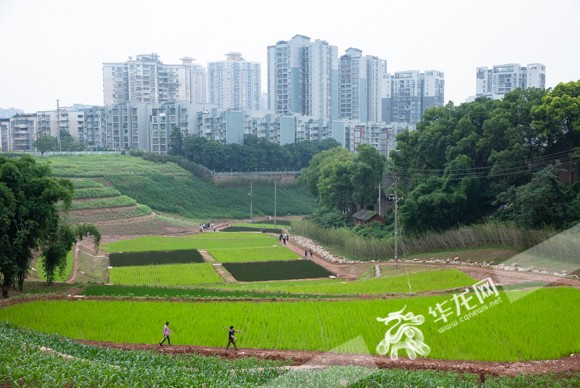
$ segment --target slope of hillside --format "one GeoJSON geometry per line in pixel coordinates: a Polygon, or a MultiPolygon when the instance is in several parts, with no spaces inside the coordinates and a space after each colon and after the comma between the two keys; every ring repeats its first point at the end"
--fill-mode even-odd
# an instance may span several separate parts
{"type": "MultiPolygon", "coordinates": [[[[141,204],[146,205],[155,210],[178,214],[186,217],[199,219],[208,218],[249,218],[250,206],[249,188],[244,187],[232,188],[217,188],[207,183],[173,163],[152,163],[139,158],[122,155],[68,155],[37,158],[41,161],[50,162],[54,175],[77,178],[79,184],[83,181],[88,195],[99,195],[106,198],[101,198],[98,203],[118,203],[126,208],[130,201],[119,199],[129,197],[141,204]],[[112,186],[108,190],[81,178],[92,178],[91,180],[105,186],[112,186]],[[123,196],[114,198],[117,189],[123,196]]],[[[310,214],[316,209],[315,200],[301,187],[287,187],[278,185],[277,194],[277,211],[279,215],[288,214],[310,214]]],[[[274,186],[253,186],[253,215],[272,215],[274,211],[274,186]]],[[[99,220],[107,216],[98,216],[99,220]]],[[[79,204],[79,210],[84,206],[79,204]]]]}

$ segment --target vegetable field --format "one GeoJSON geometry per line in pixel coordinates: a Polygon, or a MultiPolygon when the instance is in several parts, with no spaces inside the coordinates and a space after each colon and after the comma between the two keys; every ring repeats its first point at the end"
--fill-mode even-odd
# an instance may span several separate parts
{"type": "Polygon", "coordinates": [[[208,251],[218,262],[245,262],[268,261],[295,260],[301,257],[287,248],[275,246],[277,247],[234,248],[232,249],[212,249],[208,251]]]}
{"type": "Polygon", "coordinates": [[[103,187],[102,183],[95,182],[95,181],[89,178],[78,178],[76,179],[74,178],[70,180],[74,183],[73,184],[76,189],[89,188],[96,188],[103,187]]]}
{"type": "Polygon", "coordinates": [[[233,263],[235,262],[224,263],[223,266],[239,281],[255,281],[280,280],[318,278],[327,277],[333,274],[317,264],[311,261],[299,260],[294,260],[290,261],[270,261],[243,263],[233,263]]]}
{"type": "Polygon", "coordinates": [[[134,252],[111,253],[109,257],[111,266],[116,267],[152,265],[187,263],[203,263],[204,261],[201,255],[196,249],[191,250],[156,251],[134,252]]]}
{"type": "Polygon", "coordinates": [[[183,286],[201,284],[224,283],[224,280],[216,273],[211,264],[172,264],[152,266],[115,267],[109,270],[111,284],[147,285],[158,286],[164,285],[175,286],[183,286]]]}
{"type": "Polygon", "coordinates": [[[143,237],[127,240],[122,240],[112,243],[102,245],[102,249],[107,252],[132,252],[162,250],[197,249],[230,248],[269,247],[277,244],[277,239],[267,236],[264,238],[219,238],[222,232],[214,233],[202,233],[201,235],[194,235],[190,238],[152,236],[148,237],[143,237]],[[205,237],[203,238],[197,238],[197,236],[205,237]],[[207,236],[212,238],[205,238],[207,236]]]}
{"type": "Polygon", "coordinates": [[[123,196],[101,199],[96,199],[79,202],[73,202],[70,210],[96,209],[105,208],[123,207],[128,206],[136,205],[136,201],[129,197],[123,195],[123,196]]]}
{"type": "Polygon", "coordinates": [[[107,187],[105,188],[95,188],[77,189],[74,191],[73,198],[76,199],[99,198],[120,196],[122,194],[114,188],[107,187]]]}
{"type": "Polygon", "coordinates": [[[278,291],[297,293],[344,294],[378,294],[406,292],[417,292],[447,289],[474,285],[477,281],[459,270],[439,270],[414,274],[367,279],[348,282],[341,279],[324,279],[308,281],[286,282],[275,282],[248,284],[228,284],[221,286],[226,288],[237,289],[278,291]]]}
{"type": "Polygon", "coordinates": [[[317,301],[261,303],[241,302],[191,303],[112,301],[37,301],[0,308],[0,321],[8,320],[18,325],[74,338],[119,342],[152,343],[159,340],[160,322],[170,321],[178,333],[173,340],[176,344],[224,346],[226,337],[222,325],[231,324],[245,332],[239,335],[239,347],[253,348],[329,351],[361,335],[366,346],[348,350],[375,353],[378,343],[384,338],[387,326],[376,319],[407,307],[404,311],[422,315],[426,318],[420,328],[431,351],[429,358],[459,360],[518,361],[559,358],[580,352],[580,337],[577,333],[577,324],[580,320],[580,290],[565,288],[549,288],[536,291],[510,305],[506,293],[500,293],[502,303],[444,332],[437,330],[444,325],[429,314],[429,308],[450,299],[450,295],[421,298],[359,301],[317,301]],[[129,331],[126,322],[131,322],[129,331]]]}
{"type": "Polygon", "coordinates": [[[119,208],[115,208],[107,209],[106,211],[80,215],[70,212],[63,217],[70,223],[90,223],[103,221],[118,220],[137,217],[141,217],[152,213],[152,210],[146,205],[138,204],[137,207],[119,208]]]}

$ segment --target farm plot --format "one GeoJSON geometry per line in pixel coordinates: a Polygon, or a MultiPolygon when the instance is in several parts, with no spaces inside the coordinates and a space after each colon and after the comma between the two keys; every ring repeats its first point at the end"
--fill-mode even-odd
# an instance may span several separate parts
{"type": "Polygon", "coordinates": [[[212,249],[208,251],[218,262],[246,262],[269,261],[295,260],[300,258],[300,256],[286,248],[278,246],[274,247],[236,248],[212,249]]]}
{"type": "Polygon", "coordinates": [[[200,284],[207,284],[224,283],[224,280],[216,273],[211,264],[174,264],[150,266],[115,267],[109,270],[111,284],[145,285],[158,286],[162,286],[166,285],[173,286],[184,286],[200,284]]]}
{"type": "Polygon", "coordinates": [[[211,346],[223,346],[225,337],[222,325],[230,324],[245,332],[239,335],[238,346],[248,348],[329,351],[359,336],[364,339],[364,345],[344,350],[356,353],[376,353],[377,346],[391,326],[377,321],[377,317],[387,317],[389,313],[403,310],[425,317],[425,322],[420,326],[425,342],[431,349],[428,358],[458,360],[520,361],[561,358],[580,351],[580,338],[577,334],[577,323],[580,319],[580,290],[566,288],[539,289],[510,305],[506,293],[499,293],[500,304],[446,331],[438,330],[445,325],[429,314],[429,309],[450,299],[451,295],[405,299],[338,301],[267,302],[261,303],[239,302],[191,303],[112,301],[38,301],[10,306],[0,310],[0,322],[9,319],[13,324],[75,338],[105,341],[137,343],[153,343],[159,340],[159,322],[171,321],[180,334],[173,340],[180,344],[211,346]],[[127,322],[131,322],[131,330],[127,330],[127,322]]]}
{"type": "Polygon", "coordinates": [[[202,256],[196,249],[191,250],[156,251],[133,252],[111,253],[109,257],[111,266],[114,267],[140,266],[151,265],[177,264],[192,263],[203,263],[204,261],[202,256]]]}
{"type": "Polygon", "coordinates": [[[77,179],[71,179],[75,188],[77,189],[88,188],[96,188],[103,187],[103,184],[95,181],[89,178],[81,178],[77,179]]]}
{"type": "Polygon", "coordinates": [[[138,204],[136,207],[107,209],[107,211],[85,214],[81,214],[69,212],[69,213],[63,216],[69,223],[94,222],[98,222],[127,219],[131,218],[140,217],[151,214],[152,210],[146,205],[138,204]]]}
{"type": "Polygon", "coordinates": [[[289,282],[275,282],[248,284],[229,284],[222,286],[227,288],[236,289],[280,291],[295,293],[340,294],[377,294],[407,292],[417,292],[447,289],[474,285],[477,281],[459,270],[438,270],[430,272],[425,272],[413,274],[361,280],[349,282],[339,279],[325,279],[309,281],[289,282]]]}
{"type": "Polygon", "coordinates": [[[271,235],[262,233],[249,233],[229,232],[225,232],[221,231],[217,232],[210,232],[212,231],[198,234],[193,234],[186,237],[193,238],[198,240],[219,239],[223,240],[236,239],[271,239],[272,237],[271,235]]]}
{"type": "Polygon", "coordinates": [[[239,263],[224,263],[223,266],[239,281],[255,281],[278,280],[303,279],[314,278],[321,278],[333,275],[332,273],[311,261],[293,260],[291,261],[273,261],[261,262],[239,263]]]}
{"type": "MultiPolygon", "coordinates": [[[[225,232],[259,232],[259,226],[231,226],[223,229],[221,229],[225,232]]],[[[266,233],[275,233],[277,234],[282,233],[282,229],[276,229],[267,227],[267,228],[262,230],[266,233]]]]}
{"type": "MultiPolygon", "coordinates": [[[[61,277],[59,269],[57,268],[54,274],[54,281],[59,282],[65,282],[70,276],[72,271],[73,265],[73,252],[72,250],[67,254],[66,261],[66,267],[61,277]]],[[[43,265],[43,256],[37,260],[35,269],[38,279],[43,280],[47,280],[43,265]]]]}
{"type": "MultiPolygon", "coordinates": [[[[105,244],[100,248],[107,252],[132,252],[162,250],[197,249],[232,248],[261,247],[269,247],[277,244],[277,239],[271,237],[267,238],[252,238],[244,239],[240,238],[230,239],[208,238],[209,239],[151,236],[147,237],[143,237],[127,240],[122,240],[109,244],[105,244]]],[[[221,233],[204,233],[199,236],[213,236],[221,233]]]]}
{"type": "Polygon", "coordinates": [[[110,197],[116,197],[122,195],[119,191],[113,188],[108,187],[104,188],[92,188],[78,189],[74,191],[73,198],[76,199],[99,198],[110,197]]]}
{"type": "Polygon", "coordinates": [[[80,202],[73,202],[70,210],[96,209],[107,208],[122,207],[136,205],[136,201],[130,197],[124,196],[119,196],[110,198],[89,200],[80,202]]]}

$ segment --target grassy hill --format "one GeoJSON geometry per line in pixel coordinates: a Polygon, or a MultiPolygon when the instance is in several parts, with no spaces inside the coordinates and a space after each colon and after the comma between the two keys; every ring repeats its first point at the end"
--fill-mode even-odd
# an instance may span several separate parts
{"type": "MultiPolygon", "coordinates": [[[[194,219],[215,218],[248,218],[250,209],[249,187],[217,188],[195,176],[173,163],[156,163],[133,157],[122,155],[67,155],[61,156],[39,157],[38,161],[51,163],[54,175],[75,178],[82,187],[77,186],[83,199],[90,197],[96,207],[106,208],[135,206],[131,199],[154,210],[172,213],[194,219]],[[116,196],[114,189],[123,196],[116,196]]],[[[286,187],[279,184],[277,194],[277,211],[279,215],[288,214],[310,214],[316,209],[315,200],[309,196],[303,187],[286,187]]],[[[274,211],[274,186],[253,186],[253,215],[272,215],[274,211]]],[[[92,206],[77,202],[74,208],[79,210],[92,206]]]]}

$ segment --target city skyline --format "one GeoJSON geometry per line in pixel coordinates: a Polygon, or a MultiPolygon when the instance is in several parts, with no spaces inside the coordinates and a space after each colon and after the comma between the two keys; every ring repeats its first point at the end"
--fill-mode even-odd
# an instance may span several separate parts
{"type": "Polygon", "coordinates": [[[259,62],[262,66],[262,93],[267,89],[267,47],[298,34],[325,41],[338,48],[340,54],[352,46],[387,61],[387,73],[414,70],[436,69],[445,73],[445,102],[463,103],[476,89],[474,75],[478,67],[504,63],[543,63],[548,69],[546,87],[554,87],[557,83],[580,79],[580,69],[576,65],[580,54],[571,48],[579,46],[580,38],[573,28],[580,15],[580,3],[573,0],[561,0],[549,3],[530,1],[524,5],[493,0],[476,4],[450,0],[436,3],[420,0],[409,2],[371,2],[346,10],[346,2],[327,3],[299,1],[282,13],[275,3],[255,1],[243,2],[219,1],[211,6],[224,11],[220,16],[224,26],[234,26],[218,31],[214,27],[216,18],[196,18],[195,26],[185,22],[199,11],[198,5],[168,0],[163,8],[175,9],[174,18],[153,28],[140,28],[144,19],[156,18],[157,6],[152,2],[136,8],[127,2],[106,0],[87,10],[88,2],[59,0],[53,2],[4,0],[0,5],[0,33],[3,37],[3,57],[11,60],[0,62],[0,107],[21,109],[25,112],[54,109],[58,98],[63,106],[75,104],[103,105],[102,65],[106,62],[126,61],[128,56],[156,52],[164,63],[178,63],[181,57],[196,57],[196,63],[206,67],[208,62],[220,61],[227,52],[242,52],[249,61],[259,62]],[[482,6],[500,10],[511,18],[482,19],[480,10],[482,6]],[[331,15],[330,21],[321,21],[321,14],[331,15]],[[411,10],[413,14],[412,24],[407,16],[411,10]],[[516,42],[508,39],[517,35],[516,42]],[[97,20],[108,20],[104,25],[97,20]],[[28,27],[22,28],[23,19],[28,27]]]}

